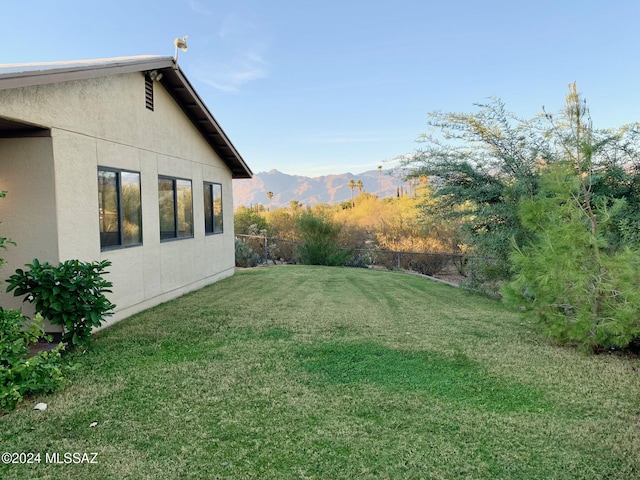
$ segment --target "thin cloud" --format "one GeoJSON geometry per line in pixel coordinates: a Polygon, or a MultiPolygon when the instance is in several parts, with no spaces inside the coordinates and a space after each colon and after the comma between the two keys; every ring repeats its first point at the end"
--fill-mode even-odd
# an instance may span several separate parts
{"type": "Polygon", "coordinates": [[[241,12],[237,11],[231,12],[225,15],[221,27],[216,31],[219,38],[226,39],[240,39],[249,36],[253,36],[259,29],[259,25],[251,18],[254,16],[250,10],[245,10],[241,12]]]}
{"type": "Polygon", "coordinates": [[[215,63],[208,72],[201,74],[201,80],[205,83],[223,92],[230,93],[237,93],[242,87],[251,82],[257,80],[268,77],[269,72],[268,63],[258,54],[254,52],[247,52],[240,55],[236,58],[228,62],[215,63]]]}
{"type": "Polygon", "coordinates": [[[230,12],[222,19],[222,23],[216,33],[219,44],[216,48],[216,60],[208,62],[206,67],[202,66],[199,78],[205,83],[222,92],[229,93],[236,93],[249,83],[268,77],[270,73],[270,66],[265,57],[268,47],[267,37],[261,27],[261,22],[256,19],[254,11],[248,10],[230,12]]]}
{"type": "Polygon", "coordinates": [[[313,172],[335,172],[341,169],[341,171],[347,170],[368,169],[374,169],[380,166],[382,166],[387,169],[389,165],[395,164],[400,162],[399,158],[398,159],[385,160],[374,162],[347,164],[324,164],[320,166],[313,166],[306,168],[306,171],[313,172]]]}
{"type": "Polygon", "coordinates": [[[389,141],[394,140],[382,134],[378,134],[374,132],[354,132],[356,133],[344,134],[321,134],[298,137],[298,142],[309,143],[336,144],[363,143],[368,143],[389,141]]]}
{"type": "Polygon", "coordinates": [[[187,0],[187,4],[191,10],[195,11],[194,12],[202,15],[211,16],[213,12],[206,7],[203,3],[203,2],[196,0],[187,0]]]}

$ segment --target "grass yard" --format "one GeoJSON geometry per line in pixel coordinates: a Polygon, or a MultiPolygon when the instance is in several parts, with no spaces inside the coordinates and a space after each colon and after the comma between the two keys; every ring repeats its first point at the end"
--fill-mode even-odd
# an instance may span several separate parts
{"type": "Polygon", "coordinates": [[[96,335],[90,354],[76,357],[72,383],[61,393],[34,399],[0,420],[1,451],[41,453],[39,465],[0,465],[1,479],[370,479],[640,479],[640,360],[607,355],[591,357],[547,344],[529,324],[525,324],[499,303],[415,276],[360,269],[293,266],[241,270],[231,278],[142,313],[96,335]],[[68,452],[97,453],[96,464],[46,464],[45,454],[68,452]],[[31,409],[38,400],[50,404],[44,413],[31,409]]]}

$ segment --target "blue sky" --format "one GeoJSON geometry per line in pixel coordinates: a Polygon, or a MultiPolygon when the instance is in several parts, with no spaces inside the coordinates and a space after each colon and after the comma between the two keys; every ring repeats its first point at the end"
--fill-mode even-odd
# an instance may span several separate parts
{"type": "Polygon", "coordinates": [[[321,1],[299,0],[33,0],[3,2],[0,35],[0,64],[70,60],[149,54],[174,55],[173,39],[188,34],[188,51],[178,56],[181,67],[254,173],[275,169],[288,173],[315,176],[331,173],[358,173],[383,165],[391,168],[393,159],[416,151],[418,135],[425,132],[428,112],[438,111],[472,112],[474,104],[495,95],[506,102],[508,109],[527,119],[541,112],[542,105],[554,112],[562,107],[568,84],[575,81],[589,104],[596,127],[614,127],[640,120],[640,91],[638,50],[640,46],[640,3],[636,0],[544,0],[530,1],[328,0],[321,1]]]}

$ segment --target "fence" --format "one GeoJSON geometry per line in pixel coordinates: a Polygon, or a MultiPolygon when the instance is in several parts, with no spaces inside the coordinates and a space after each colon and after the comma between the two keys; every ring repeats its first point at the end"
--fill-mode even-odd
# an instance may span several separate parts
{"type": "MultiPolygon", "coordinates": [[[[367,249],[348,249],[352,253],[345,266],[368,268],[400,269],[412,271],[426,275],[452,279],[458,282],[462,280],[473,280],[480,262],[485,263],[491,259],[455,254],[423,252],[403,252],[387,250],[367,249]]],[[[298,263],[295,246],[302,243],[284,239],[254,235],[242,235],[238,234],[235,238],[246,244],[259,256],[261,264],[293,264],[298,263]]]]}

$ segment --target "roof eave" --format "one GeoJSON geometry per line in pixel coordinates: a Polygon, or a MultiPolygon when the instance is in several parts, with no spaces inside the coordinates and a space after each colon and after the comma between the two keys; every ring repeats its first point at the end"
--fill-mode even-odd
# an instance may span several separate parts
{"type": "Polygon", "coordinates": [[[230,169],[233,179],[252,178],[253,173],[192,86],[172,56],[150,56],[133,58],[110,59],[99,61],[78,62],[74,64],[62,64],[58,69],[57,64],[41,65],[48,68],[36,69],[32,67],[26,70],[0,75],[0,90],[58,83],[62,82],[95,78],[113,75],[157,70],[163,73],[160,83],[164,86],[204,138],[230,169]]]}
{"type": "Polygon", "coordinates": [[[252,178],[253,173],[219,124],[215,119],[177,64],[173,63],[170,68],[165,68],[158,70],[164,74],[160,81],[200,132],[205,139],[222,158],[231,170],[233,179],[252,178]]]}
{"type": "Polygon", "coordinates": [[[40,70],[27,70],[19,72],[0,75],[0,90],[58,83],[68,81],[89,79],[112,75],[131,73],[142,71],[167,68],[175,64],[173,57],[151,57],[134,61],[124,60],[120,62],[89,64],[78,63],[77,65],[65,66],[58,68],[52,67],[40,70]]]}

